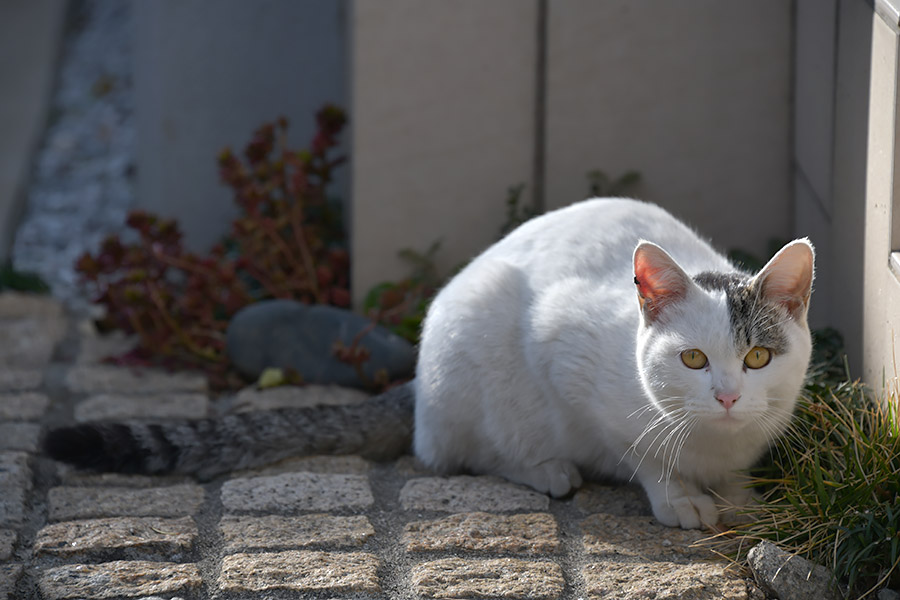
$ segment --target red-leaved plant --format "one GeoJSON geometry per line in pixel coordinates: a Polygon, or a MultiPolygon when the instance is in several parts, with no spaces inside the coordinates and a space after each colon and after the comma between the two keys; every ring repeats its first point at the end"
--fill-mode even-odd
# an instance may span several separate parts
{"type": "Polygon", "coordinates": [[[234,220],[231,234],[205,257],[186,251],[177,224],[142,211],[131,212],[125,225],[136,234],[136,241],[125,242],[116,234],[106,239],[97,254],[85,253],[75,267],[92,291],[95,301],[107,309],[100,326],[138,334],[138,347],[117,361],[135,365],[157,364],[181,368],[197,368],[206,372],[213,388],[233,387],[241,383],[225,355],[225,332],[229,319],[245,305],[263,298],[291,298],[304,302],[349,307],[349,261],[339,214],[329,202],[325,192],[335,170],[346,158],[332,155],[347,119],[341,109],[327,105],[316,114],[317,130],[309,150],[293,151],[285,146],[286,119],[261,127],[247,146],[242,160],[227,148],[218,157],[222,180],[231,188],[242,214],[234,220]]]}

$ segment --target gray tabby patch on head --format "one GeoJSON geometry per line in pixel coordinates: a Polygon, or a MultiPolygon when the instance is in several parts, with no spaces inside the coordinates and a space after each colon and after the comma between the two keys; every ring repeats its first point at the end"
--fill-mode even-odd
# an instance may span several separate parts
{"type": "Polygon", "coordinates": [[[755,346],[763,346],[781,355],[788,350],[788,341],[782,330],[782,323],[790,317],[782,307],[766,302],[760,295],[757,288],[752,285],[750,276],[743,273],[702,272],[693,277],[696,284],[708,291],[724,291],[728,303],[733,337],[737,350],[741,352],[755,346]]]}

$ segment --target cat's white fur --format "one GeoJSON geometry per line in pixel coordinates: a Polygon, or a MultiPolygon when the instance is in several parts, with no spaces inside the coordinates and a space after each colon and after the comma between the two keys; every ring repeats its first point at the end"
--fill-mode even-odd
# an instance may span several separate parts
{"type": "Polygon", "coordinates": [[[703,290],[687,277],[709,271],[734,273],[734,267],[685,225],[655,205],[624,199],[593,199],[530,220],[472,261],[436,297],[425,320],[416,379],[415,453],[425,464],[443,471],[463,470],[501,476],[559,497],[582,484],[582,477],[637,479],[646,490],[656,519],[667,525],[694,528],[719,521],[715,495],[740,506],[750,497],[735,471],[749,467],[787,424],[803,381],[812,346],[805,318],[812,278],[813,250],[806,240],[797,240],[783,249],[757,277],[774,304],[785,303],[780,323],[789,350],[758,371],[743,367],[746,346],[735,347],[725,292],[703,290]],[[681,363],[681,351],[698,347],[710,358],[708,368],[693,370],[681,363]],[[642,308],[634,281],[637,264],[654,287],[642,308]],[[741,395],[728,410],[714,396],[726,393],[741,395]]]}

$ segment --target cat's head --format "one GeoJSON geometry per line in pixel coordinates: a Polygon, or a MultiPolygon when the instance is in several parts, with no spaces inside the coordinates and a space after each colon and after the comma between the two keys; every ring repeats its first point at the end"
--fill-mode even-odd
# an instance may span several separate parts
{"type": "Polygon", "coordinates": [[[790,418],[809,363],[811,344],[807,315],[814,274],[814,250],[809,240],[800,239],[785,245],[756,276],[735,272],[705,272],[689,276],[667,252],[650,242],[641,242],[634,251],[634,271],[642,322],[638,334],[637,359],[644,388],[656,406],[675,419],[695,419],[700,426],[725,431],[737,431],[751,423],[773,435],[779,434],[790,418]]]}

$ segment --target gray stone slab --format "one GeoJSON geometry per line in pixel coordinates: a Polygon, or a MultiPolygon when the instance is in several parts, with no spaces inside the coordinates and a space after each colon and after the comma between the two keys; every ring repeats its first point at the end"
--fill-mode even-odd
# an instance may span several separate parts
{"type": "Polygon", "coordinates": [[[407,552],[458,551],[488,552],[494,554],[518,554],[533,555],[553,553],[559,549],[558,525],[552,515],[541,513],[502,515],[486,513],[460,513],[434,521],[422,521],[407,523],[401,541],[407,552]]]}
{"type": "Polygon", "coordinates": [[[0,319],[15,319],[34,318],[42,320],[62,319],[65,317],[63,305],[52,296],[27,293],[9,290],[5,290],[0,295],[0,319]]]}
{"type": "Polygon", "coordinates": [[[45,394],[36,392],[26,392],[22,393],[0,393],[0,420],[10,421],[23,420],[36,420],[41,418],[44,414],[49,406],[50,400],[45,394]]]}
{"type": "Polygon", "coordinates": [[[29,452],[36,452],[38,447],[41,429],[40,425],[32,423],[0,423],[0,450],[19,450],[29,452]]]}
{"type": "Polygon", "coordinates": [[[28,454],[20,452],[0,452],[0,490],[4,490],[0,497],[0,526],[21,524],[25,517],[27,496],[32,486],[32,472],[30,467],[28,454]]]}
{"type": "Polygon", "coordinates": [[[27,368],[5,368],[0,370],[0,392],[21,391],[30,391],[39,388],[43,383],[43,371],[39,369],[27,368]]]}
{"type": "Polygon", "coordinates": [[[48,364],[51,360],[57,343],[64,337],[66,330],[66,322],[62,319],[41,320],[33,318],[23,319],[0,319],[0,365],[19,368],[42,367],[48,364]]]}
{"type": "Polygon", "coordinates": [[[832,587],[832,575],[825,567],[816,564],[800,556],[794,555],[779,548],[771,542],[762,541],[748,552],[748,561],[757,581],[764,591],[777,598],[788,598],[799,600],[836,600],[839,596],[832,587]]]}
{"type": "Polygon", "coordinates": [[[151,394],[155,393],[198,392],[205,393],[207,389],[206,379],[200,374],[183,372],[172,373],[151,369],[138,369],[101,365],[78,365],[72,367],[66,375],[65,382],[70,392],[81,394],[103,394],[120,393],[151,394]]]}
{"type": "Polygon", "coordinates": [[[528,561],[509,558],[485,560],[468,560],[460,558],[448,558],[419,564],[412,567],[410,576],[413,589],[418,596],[426,598],[483,598],[536,599],[553,600],[562,594],[565,584],[561,568],[558,564],[548,561],[528,561]]]}
{"type": "Polygon", "coordinates": [[[174,486],[136,489],[111,487],[71,487],[67,486],[52,488],[48,494],[48,520],[55,521],[122,516],[144,516],[177,517],[194,515],[199,511],[205,499],[205,493],[202,487],[195,484],[183,484],[174,486]]]}
{"type": "Polygon", "coordinates": [[[276,553],[236,554],[224,557],[217,590],[226,593],[243,593],[282,590],[300,593],[361,594],[375,594],[381,591],[377,570],[380,564],[378,558],[372,554],[355,552],[339,553],[308,551],[285,551],[276,553]]]}
{"type": "Polygon", "coordinates": [[[245,513],[256,512],[285,514],[308,511],[325,511],[345,509],[363,509],[372,505],[374,501],[367,477],[358,475],[336,474],[321,474],[300,472],[271,476],[234,479],[224,483],[221,492],[222,502],[227,513],[245,513]]]}
{"type": "Polygon", "coordinates": [[[458,476],[456,477],[432,477],[413,479],[406,483],[400,493],[400,503],[405,510],[425,510],[449,512],[505,512],[546,511],[549,507],[549,497],[522,486],[510,483],[498,478],[488,477],[458,476]]]}
{"type": "Polygon", "coordinates": [[[34,544],[34,553],[39,556],[50,556],[69,559],[86,559],[141,558],[164,557],[168,560],[180,562],[189,558],[185,555],[192,549],[198,535],[198,529],[192,517],[184,517],[175,519],[155,517],[119,517],[111,518],[69,521],[47,525],[38,532],[34,544]]]}
{"type": "Polygon", "coordinates": [[[662,526],[651,516],[618,516],[599,513],[585,518],[581,524],[584,548],[588,554],[612,557],[628,556],[673,562],[688,562],[692,560],[709,560],[715,556],[710,550],[697,544],[700,540],[710,537],[708,533],[698,530],[686,530],[662,526]]]}
{"type": "Polygon", "coordinates": [[[17,534],[16,531],[8,529],[0,529],[0,561],[7,561],[12,555],[13,548],[17,538],[17,534]]]}
{"type": "Polygon", "coordinates": [[[114,331],[104,335],[99,335],[93,331],[89,331],[80,336],[80,342],[76,362],[81,365],[85,365],[101,363],[105,359],[122,355],[133,349],[137,342],[136,336],[129,336],[120,331],[114,331]]]}
{"type": "Polygon", "coordinates": [[[244,477],[278,475],[278,474],[298,472],[365,475],[372,465],[366,460],[356,455],[336,456],[316,455],[303,457],[289,458],[261,468],[236,472],[235,475],[244,477]]]}
{"type": "Polygon", "coordinates": [[[17,600],[15,593],[16,586],[23,572],[23,566],[18,564],[12,564],[10,565],[0,565],[0,600],[17,600]]]}
{"type": "Polygon", "coordinates": [[[125,597],[129,598],[160,594],[190,593],[203,583],[197,566],[193,564],[180,564],[165,562],[131,561],[115,561],[99,564],[74,564],[46,569],[40,577],[39,587],[44,600],[58,600],[80,598],[88,600],[103,600],[125,597]]]}
{"type": "Polygon", "coordinates": [[[370,394],[357,389],[331,385],[308,385],[306,386],[283,386],[259,390],[255,386],[242,389],[233,399],[231,407],[232,412],[242,412],[273,409],[306,407],[318,405],[338,405],[355,404],[363,402],[370,398],[370,394]]]}
{"type": "Polygon", "coordinates": [[[115,394],[104,394],[92,396],[81,402],[75,408],[74,415],[77,422],[84,422],[106,420],[141,419],[201,419],[209,416],[210,402],[206,395],[201,393],[174,393],[170,394],[145,394],[137,395],[115,394]]]}
{"type": "Polygon", "coordinates": [[[57,474],[62,486],[85,487],[89,486],[104,487],[143,488],[163,487],[192,482],[191,478],[181,475],[154,476],[113,473],[97,473],[83,470],[61,463],[57,463],[57,474]]]}
{"type": "Polygon", "coordinates": [[[665,562],[606,561],[586,565],[581,572],[588,598],[620,598],[624,600],[636,600],[650,598],[661,600],[677,600],[689,598],[695,600],[750,600],[747,584],[739,575],[726,571],[727,565],[707,562],[699,562],[688,564],[676,564],[665,562]]]}
{"type": "Polygon", "coordinates": [[[347,547],[360,546],[375,534],[374,528],[365,516],[336,516],[325,514],[311,514],[295,516],[269,515],[259,517],[226,515],[220,522],[220,527],[225,543],[225,551],[229,553],[253,549],[274,550],[315,547],[347,547]]]}

